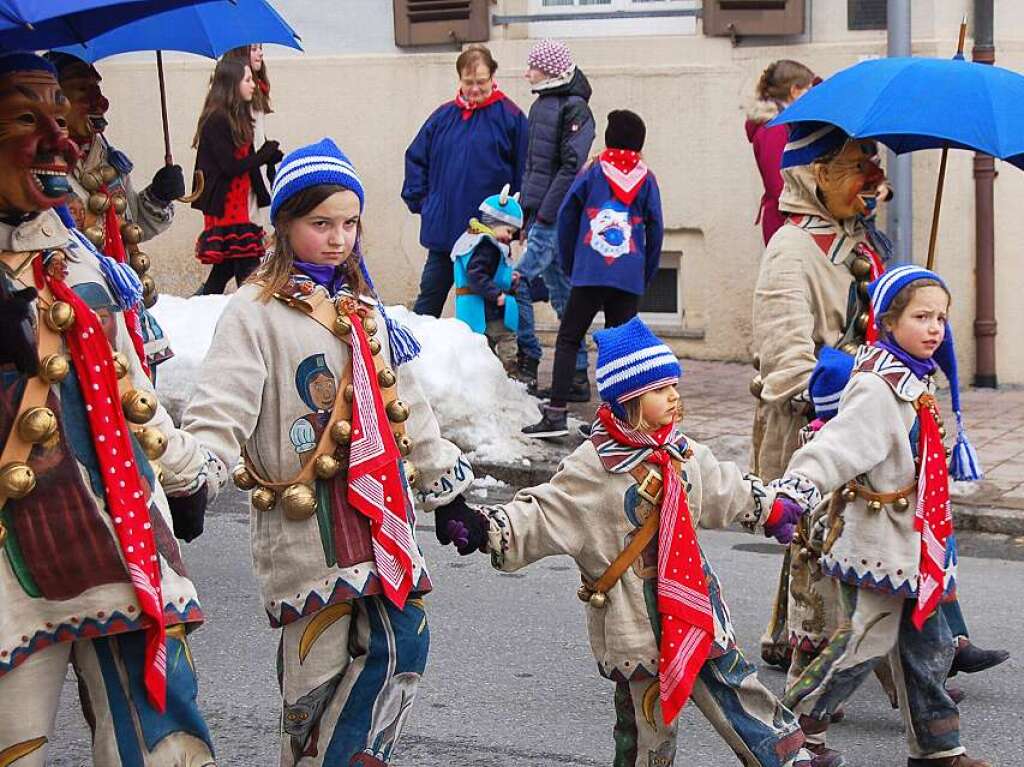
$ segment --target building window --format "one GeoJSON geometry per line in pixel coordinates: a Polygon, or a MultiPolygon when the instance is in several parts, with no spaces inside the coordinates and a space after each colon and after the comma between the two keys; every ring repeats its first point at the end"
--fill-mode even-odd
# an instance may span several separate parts
{"type": "Polygon", "coordinates": [[[699,0],[529,0],[527,18],[529,37],[597,37],[643,35],[696,35],[696,18],[699,11],[699,0]]]}
{"type": "Polygon", "coordinates": [[[885,30],[887,26],[887,0],[847,0],[848,30],[885,30]]]}
{"type": "Polygon", "coordinates": [[[639,313],[645,321],[657,326],[682,326],[684,317],[684,310],[682,298],[681,269],[682,253],[678,251],[662,251],[660,266],[640,302],[639,313]]]}

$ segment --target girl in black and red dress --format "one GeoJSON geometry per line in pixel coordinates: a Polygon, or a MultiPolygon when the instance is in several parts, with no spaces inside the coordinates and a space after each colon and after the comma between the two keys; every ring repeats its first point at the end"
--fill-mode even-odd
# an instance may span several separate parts
{"type": "Polygon", "coordinates": [[[259,208],[269,206],[270,198],[260,167],[280,162],[282,155],[276,141],[264,141],[256,152],[253,145],[254,128],[251,105],[256,87],[250,67],[236,60],[223,59],[217,65],[198,125],[193,145],[197,148],[196,169],[202,172],[204,180],[203,192],[192,206],[204,213],[204,228],[196,243],[196,256],[201,262],[213,266],[200,294],[221,294],[232,277],[240,286],[255,269],[264,254],[264,229],[257,223],[259,208]]]}

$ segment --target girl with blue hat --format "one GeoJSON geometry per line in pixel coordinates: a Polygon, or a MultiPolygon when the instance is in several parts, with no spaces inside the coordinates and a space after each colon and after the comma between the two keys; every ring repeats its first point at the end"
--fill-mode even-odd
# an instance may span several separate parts
{"type": "Polygon", "coordinates": [[[890,662],[907,731],[910,767],[986,767],[990,763],[967,756],[960,742],[959,713],[944,684],[954,658],[954,638],[940,602],[955,593],[957,559],[948,481],[980,478],[981,470],[963,427],[952,333],[947,323],[951,292],[937,274],[914,265],[892,268],[868,286],[878,341],[858,349],[851,379],[840,397],[838,413],[790,461],[784,476],[769,484],[806,513],[836,488],[830,543],[819,560],[823,571],[839,581],[843,621],[825,649],[789,689],[784,700],[798,715],[812,748],[839,766],[843,759],[825,747],[825,734],[831,717],[879,663],[890,662]],[[957,431],[952,449],[944,446],[946,432],[935,400],[934,370],[942,369],[950,384],[957,431]]]}
{"type": "Polygon", "coordinates": [[[183,417],[183,427],[234,473],[235,484],[251,492],[253,564],[271,626],[281,629],[279,662],[282,700],[281,764],[389,764],[424,670],[429,642],[423,598],[432,585],[414,535],[414,501],[437,514],[438,525],[471,514],[460,495],[473,479],[472,469],[457,447],[441,437],[435,417],[407,362],[420,351],[413,335],[386,315],[369,276],[362,246],[363,183],[350,159],[328,138],[287,154],[276,173],[270,204],[275,246],[253,277],[232,296],[218,324],[196,392],[183,417]]]}
{"type": "Polygon", "coordinates": [[[700,548],[695,527],[726,527],[733,521],[788,542],[794,524],[757,477],[743,474],[735,464],[718,461],[707,447],[691,441],[679,430],[680,402],[677,386],[682,371],[676,355],[637,317],[624,324],[593,334],[598,348],[597,383],[602,402],[588,440],[567,457],[549,483],[521,491],[508,504],[481,509],[473,523],[451,522],[446,529],[461,554],[488,551],[495,569],[511,572],[546,557],[563,554],[573,557],[584,582],[577,594],[587,605],[590,641],[600,674],[616,684],[615,766],[673,764],[677,748],[678,712],[691,699],[743,763],[755,767],[809,767],[811,761],[795,718],[761,682],[739,648],[717,577],[700,548]]]}

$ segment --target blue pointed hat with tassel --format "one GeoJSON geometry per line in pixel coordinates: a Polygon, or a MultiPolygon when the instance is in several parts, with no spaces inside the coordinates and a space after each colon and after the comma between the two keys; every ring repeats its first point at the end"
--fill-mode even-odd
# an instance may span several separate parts
{"type": "MultiPolygon", "coordinates": [[[[956,417],[957,435],[950,459],[949,470],[951,478],[958,481],[975,481],[983,478],[983,472],[976,451],[969,441],[963,422],[959,393],[959,384],[954,340],[951,326],[947,323],[944,338],[932,358],[945,375],[949,383],[952,408],[956,417]]],[[[920,280],[934,280],[949,292],[948,287],[939,275],[923,267],[907,265],[890,269],[869,285],[872,307],[876,323],[880,323],[880,318],[889,308],[895,296],[911,283],[920,280]]]]}

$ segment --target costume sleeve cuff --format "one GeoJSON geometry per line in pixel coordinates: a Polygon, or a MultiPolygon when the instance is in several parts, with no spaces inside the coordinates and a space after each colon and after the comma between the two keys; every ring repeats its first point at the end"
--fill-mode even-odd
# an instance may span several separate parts
{"type": "Polygon", "coordinates": [[[812,481],[796,474],[786,474],[786,475],[769,483],[768,489],[779,495],[783,495],[800,504],[804,511],[808,512],[818,506],[822,501],[822,494],[812,481]]]}
{"type": "Polygon", "coordinates": [[[452,501],[455,497],[467,490],[474,480],[474,475],[472,466],[466,457],[460,453],[454,465],[449,468],[428,487],[416,490],[416,501],[420,508],[429,512],[452,501]]]}

